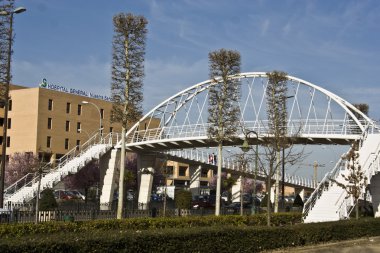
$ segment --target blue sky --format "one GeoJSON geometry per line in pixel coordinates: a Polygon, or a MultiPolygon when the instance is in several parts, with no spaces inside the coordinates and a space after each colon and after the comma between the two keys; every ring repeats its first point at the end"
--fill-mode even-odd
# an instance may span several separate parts
{"type": "Polygon", "coordinates": [[[15,16],[15,29],[16,35],[12,70],[14,83],[34,87],[45,77],[50,82],[107,95],[110,85],[111,46],[113,33],[112,16],[120,12],[130,12],[143,15],[149,20],[145,65],[146,75],[144,87],[144,107],[146,111],[161,101],[185,88],[208,78],[208,53],[219,48],[237,49],[242,54],[242,71],[270,71],[275,69],[285,71],[291,75],[304,79],[332,91],[353,103],[363,102],[370,104],[370,115],[376,120],[380,119],[379,100],[380,91],[377,75],[380,70],[380,1],[334,0],[306,1],[292,0],[277,1],[251,0],[171,0],[137,0],[102,0],[16,0],[16,6],[25,6],[28,12],[15,16]]]}
{"type": "MultiPolygon", "coordinates": [[[[16,0],[16,6],[23,6],[27,8],[27,12],[15,16],[15,30],[16,34],[12,67],[13,83],[33,87],[37,86],[43,78],[47,78],[49,82],[105,95],[109,95],[113,28],[112,16],[120,12],[128,12],[144,15],[149,21],[146,51],[144,93],[145,99],[143,103],[146,112],[163,100],[192,85],[208,79],[208,52],[222,48],[238,50],[242,56],[242,72],[282,70],[292,75],[326,88],[353,103],[368,103],[370,107],[370,116],[376,120],[380,120],[380,91],[378,75],[380,71],[380,1],[374,0],[321,0],[317,1],[307,0],[267,0],[171,0],[102,0],[16,0]]],[[[326,158],[328,163],[333,158],[326,158]]]]}

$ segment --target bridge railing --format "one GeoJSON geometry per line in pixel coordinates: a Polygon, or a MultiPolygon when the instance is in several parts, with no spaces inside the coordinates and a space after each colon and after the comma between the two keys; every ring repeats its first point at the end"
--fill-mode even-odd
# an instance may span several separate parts
{"type": "MultiPolygon", "coordinates": [[[[214,158],[210,159],[215,154],[203,150],[195,149],[196,150],[190,149],[186,149],[182,150],[171,150],[166,152],[167,154],[185,159],[203,163],[209,165],[217,166],[217,164],[214,158]]],[[[241,171],[241,164],[233,158],[229,157],[223,157],[222,162],[222,167],[225,169],[229,169],[234,171],[247,173],[250,174],[255,174],[255,165],[249,162],[247,170],[241,171]]],[[[315,188],[313,180],[293,175],[285,174],[284,176],[286,184],[287,183],[310,188],[315,188]]],[[[260,178],[266,178],[267,174],[261,170],[257,170],[257,176],[260,178]]],[[[275,180],[275,175],[273,175],[271,179],[275,180]]],[[[280,177],[280,182],[283,180],[280,177]]]]}
{"type": "MultiPolygon", "coordinates": [[[[361,135],[362,133],[361,129],[353,122],[345,120],[330,120],[326,122],[323,120],[292,120],[287,123],[287,131],[289,136],[314,134],[329,135],[361,135]]],[[[181,138],[202,137],[207,136],[207,130],[211,124],[205,123],[207,124],[192,124],[177,126],[169,126],[143,130],[136,130],[129,136],[127,136],[127,143],[133,143],[150,141],[181,138]]],[[[254,130],[261,136],[265,136],[269,134],[268,120],[264,120],[262,121],[247,121],[243,122],[246,130],[254,130]]],[[[244,134],[241,129],[237,134],[243,136],[244,134]]],[[[379,131],[372,127],[370,131],[379,131]]]]}
{"type": "Polygon", "coordinates": [[[329,187],[331,183],[331,179],[335,179],[339,176],[339,172],[343,169],[345,169],[346,163],[345,158],[344,160],[342,156],[336,164],[333,170],[325,174],[324,178],[322,179],[314,191],[304,205],[303,212],[303,218],[305,219],[308,215],[309,211],[313,208],[317,200],[321,195],[323,191],[329,187]]]}

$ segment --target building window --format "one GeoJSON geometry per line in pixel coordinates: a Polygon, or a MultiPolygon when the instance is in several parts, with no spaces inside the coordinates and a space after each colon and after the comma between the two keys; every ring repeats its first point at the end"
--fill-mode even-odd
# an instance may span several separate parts
{"type": "Polygon", "coordinates": [[[81,132],[81,123],[79,122],[77,122],[77,131],[78,133],[81,132]]]}
{"type": "Polygon", "coordinates": [[[12,111],[12,100],[9,100],[8,103],[8,111],[12,111]]]}
{"type": "Polygon", "coordinates": [[[179,166],[179,176],[186,176],[187,167],[183,166],[179,166]]]}
{"type": "Polygon", "coordinates": [[[69,149],[69,140],[67,137],[65,140],[65,148],[66,150],[69,149]]]}
{"type": "Polygon", "coordinates": [[[80,140],[76,140],[76,149],[79,150],[80,146],[80,140]]]}
{"type": "Polygon", "coordinates": [[[48,101],[48,110],[51,111],[53,110],[53,101],[54,100],[50,99],[48,101]]]}
{"type": "Polygon", "coordinates": [[[2,145],[3,141],[3,136],[0,136],[0,145],[2,145]]]}
{"type": "Polygon", "coordinates": [[[52,129],[52,118],[48,118],[48,129],[52,129]]]}
{"type": "Polygon", "coordinates": [[[201,177],[206,177],[207,179],[208,175],[208,169],[203,169],[202,167],[201,172],[201,177]]]}
{"type": "Polygon", "coordinates": [[[8,135],[7,138],[6,147],[10,147],[10,138],[8,135]]]}
{"type": "Polygon", "coordinates": [[[3,126],[4,124],[4,118],[0,118],[0,126],[3,126]]]}
{"type": "Polygon", "coordinates": [[[71,109],[71,103],[67,103],[66,106],[66,113],[70,113],[71,109]]]}
{"type": "Polygon", "coordinates": [[[70,131],[70,121],[66,121],[66,125],[65,128],[67,132],[70,131]]]}
{"type": "Polygon", "coordinates": [[[102,119],[104,119],[104,109],[100,109],[100,114],[102,119]]]}
{"type": "Polygon", "coordinates": [[[174,167],[172,166],[167,166],[166,169],[166,176],[170,178],[174,177],[173,176],[174,167]]]}
{"type": "Polygon", "coordinates": [[[51,136],[47,136],[47,148],[51,148],[51,136]]]}
{"type": "Polygon", "coordinates": [[[78,105],[78,113],[77,111],[78,115],[80,115],[82,114],[82,105],[78,105]]]}
{"type": "Polygon", "coordinates": [[[113,127],[110,127],[109,132],[112,133],[113,131],[113,127]]]}
{"type": "Polygon", "coordinates": [[[7,127],[9,129],[11,129],[11,121],[12,123],[11,118],[8,118],[8,122],[7,127]]]}

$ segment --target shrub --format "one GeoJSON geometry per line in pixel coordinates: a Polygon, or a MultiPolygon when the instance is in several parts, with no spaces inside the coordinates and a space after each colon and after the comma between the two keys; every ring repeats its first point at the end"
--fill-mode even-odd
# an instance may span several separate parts
{"type": "MultiPolygon", "coordinates": [[[[47,233],[43,236],[38,235],[15,239],[11,237],[0,240],[0,252],[190,252],[259,252],[281,248],[315,244],[324,242],[344,240],[368,236],[380,236],[380,219],[371,219],[309,224],[300,224],[296,226],[275,227],[229,226],[214,226],[198,228],[187,227],[183,228],[152,230],[128,230],[117,228],[108,229],[106,233],[101,230],[93,229],[86,231],[47,233]]],[[[224,221],[231,218],[227,216],[218,221],[224,221]]],[[[241,216],[240,220],[245,220],[241,216]]]]}
{"type": "Polygon", "coordinates": [[[54,196],[52,189],[48,188],[42,192],[42,196],[39,202],[39,207],[40,211],[45,211],[52,210],[58,207],[58,205],[54,196]]]}
{"type": "Polygon", "coordinates": [[[186,190],[178,190],[180,191],[176,192],[175,201],[176,207],[180,209],[189,209],[191,208],[192,196],[191,192],[186,190]]]}
{"type": "MultiPolygon", "coordinates": [[[[234,215],[226,216],[203,216],[173,217],[141,218],[131,218],[120,220],[99,220],[80,222],[82,221],[66,223],[68,222],[47,222],[36,224],[29,223],[23,224],[4,224],[0,225],[0,238],[5,237],[13,238],[28,235],[54,233],[60,231],[68,233],[75,232],[82,232],[100,230],[111,230],[115,229],[124,230],[144,230],[153,229],[176,228],[208,227],[223,226],[266,226],[266,214],[258,214],[253,216],[238,216],[234,215]]],[[[301,222],[302,215],[299,213],[279,213],[272,216],[272,226],[278,226],[289,225],[301,222]]]]}

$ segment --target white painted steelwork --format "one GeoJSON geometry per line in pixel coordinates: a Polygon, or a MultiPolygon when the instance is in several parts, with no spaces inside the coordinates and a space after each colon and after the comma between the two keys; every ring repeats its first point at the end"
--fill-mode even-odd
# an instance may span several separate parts
{"type": "MultiPolygon", "coordinates": [[[[288,137],[293,137],[294,143],[339,144],[346,144],[361,137],[365,129],[369,129],[373,134],[379,132],[375,122],[361,112],[350,103],[328,90],[296,77],[288,76],[287,90],[287,100],[285,104],[288,109],[287,128],[288,137]]],[[[159,104],[149,112],[127,132],[127,141],[126,148],[130,150],[156,150],[192,147],[212,146],[216,144],[207,138],[208,120],[208,100],[210,88],[221,80],[217,78],[199,83],[178,93],[159,104]],[[140,129],[142,122],[146,122],[144,129],[140,129]]],[[[262,72],[251,72],[236,75],[229,78],[240,80],[241,86],[241,94],[239,104],[241,114],[240,119],[240,128],[234,140],[230,140],[230,144],[238,144],[244,137],[243,131],[255,130],[263,140],[271,137],[268,133],[268,127],[266,97],[266,92],[268,81],[266,73],[262,72]]]]}

